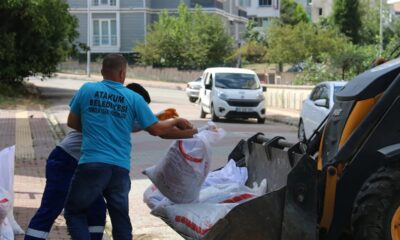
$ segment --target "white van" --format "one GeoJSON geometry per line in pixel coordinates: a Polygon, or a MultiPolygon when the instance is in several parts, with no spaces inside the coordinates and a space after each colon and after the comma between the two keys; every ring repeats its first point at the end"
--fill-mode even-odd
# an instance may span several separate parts
{"type": "Polygon", "coordinates": [[[217,121],[221,118],[256,118],[258,123],[264,123],[266,110],[264,93],[267,89],[261,86],[260,82],[256,73],[252,70],[237,68],[208,68],[203,72],[201,87],[199,95],[201,108],[200,118],[205,118],[206,114],[211,114],[211,118],[213,121],[217,121]]]}

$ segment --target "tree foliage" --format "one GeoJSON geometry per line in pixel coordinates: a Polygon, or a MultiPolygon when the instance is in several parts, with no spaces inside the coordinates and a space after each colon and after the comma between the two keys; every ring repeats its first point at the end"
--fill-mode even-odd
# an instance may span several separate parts
{"type": "Polygon", "coordinates": [[[280,21],[284,24],[295,25],[301,22],[309,22],[309,19],[302,5],[294,0],[282,0],[281,7],[280,21]]]}
{"type": "Polygon", "coordinates": [[[140,53],[142,62],[146,64],[167,67],[175,67],[183,69],[201,69],[210,66],[222,65],[227,57],[231,55],[233,44],[233,40],[225,30],[222,20],[217,16],[208,14],[202,11],[202,9],[197,5],[194,11],[190,11],[184,3],[181,3],[178,8],[178,16],[169,15],[167,11],[163,11],[160,15],[159,21],[153,24],[148,31],[145,42],[138,44],[134,50],[140,53]]]}
{"type": "Polygon", "coordinates": [[[321,62],[323,54],[328,54],[337,51],[347,40],[346,38],[333,29],[329,28],[323,28],[307,23],[300,23],[294,26],[274,24],[269,28],[267,35],[268,48],[267,51],[267,61],[273,63],[299,63],[311,58],[315,61],[321,62]]]}
{"type": "Polygon", "coordinates": [[[360,39],[361,19],[359,4],[359,0],[334,0],[333,15],[332,14],[334,24],[338,27],[341,32],[351,39],[353,43],[359,43],[360,39]]]}
{"type": "Polygon", "coordinates": [[[333,68],[339,70],[340,79],[351,79],[356,75],[364,71],[370,67],[375,55],[376,49],[372,46],[364,46],[356,45],[350,42],[346,42],[339,48],[334,52],[330,53],[330,55],[326,56],[326,62],[330,63],[333,68]]]}
{"type": "Polygon", "coordinates": [[[73,42],[78,34],[76,30],[77,24],[77,20],[68,13],[68,5],[62,0],[2,0],[0,7],[0,19],[1,23],[0,28],[0,78],[2,82],[15,83],[19,83],[25,77],[35,74],[39,74],[48,75],[56,71],[57,64],[68,56],[74,48],[73,42]]]}
{"type": "Polygon", "coordinates": [[[304,70],[303,75],[297,77],[295,81],[296,84],[316,84],[323,81],[330,80],[349,80],[371,67],[371,63],[374,58],[376,50],[374,46],[359,46],[348,41],[342,43],[343,45],[337,48],[337,51],[331,52],[328,54],[323,54],[322,61],[316,62],[313,58],[308,58],[304,63],[304,70]]]}
{"type": "Polygon", "coordinates": [[[230,59],[236,59],[240,57],[244,63],[260,63],[265,61],[265,56],[267,48],[265,29],[257,28],[256,24],[253,20],[249,20],[246,25],[246,30],[243,37],[246,42],[239,47],[241,48],[236,49],[230,59]]]}

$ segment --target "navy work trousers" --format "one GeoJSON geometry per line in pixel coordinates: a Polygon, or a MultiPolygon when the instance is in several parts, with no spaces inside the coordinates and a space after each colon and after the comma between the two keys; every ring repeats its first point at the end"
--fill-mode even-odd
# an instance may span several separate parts
{"type": "MultiPolygon", "coordinates": [[[[45,188],[40,206],[36,213],[31,220],[25,236],[25,240],[32,240],[47,239],[52,226],[55,220],[63,210],[70,183],[75,170],[77,167],[77,161],[67,153],[61,147],[56,147],[49,155],[46,165],[46,183],[45,188]]],[[[103,235],[106,215],[106,208],[104,200],[102,196],[98,195],[85,216],[88,223],[88,230],[90,233],[90,240],[101,240],[103,235]]]]}

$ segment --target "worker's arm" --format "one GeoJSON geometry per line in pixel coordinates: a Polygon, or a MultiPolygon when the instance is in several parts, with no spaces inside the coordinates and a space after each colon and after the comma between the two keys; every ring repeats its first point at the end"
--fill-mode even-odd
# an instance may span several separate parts
{"type": "Polygon", "coordinates": [[[70,102],[69,104],[70,108],[70,110],[67,121],[67,126],[80,132],[81,132],[81,118],[80,114],[81,110],[80,101],[83,90],[85,86],[87,86],[88,85],[84,84],[73,97],[70,102]]]}
{"type": "Polygon", "coordinates": [[[188,120],[181,118],[175,118],[177,119],[172,119],[164,121],[159,121],[146,128],[145,130],[154,136],[159,136],[165,138],[169,138],[171,139],[176,138],[178,139],[183,137],[181,136],[192,137],[197,131],[198,130],[194,130],[192,125],[188,120]],[[192,130],[193,131],[188,131],[188,130],[192,130]]]}
{"type": "Polygon", "coordinates": [[[80,132],[81,132],[81,126],[80,117],[76,114],[74,112],[70,111],[69,116],[68,114],[67,126],[76,130],[80,132]]]}
{"type": "Polygon", "coordinates": [[[166,132],[166,133],[160,135],[158,136],[164,139],[179,139],[192,138],[193,136],[194,135],[198,133],[198,132],[197,128],[187,129],[182,130],[175,127],[166,132]]]}

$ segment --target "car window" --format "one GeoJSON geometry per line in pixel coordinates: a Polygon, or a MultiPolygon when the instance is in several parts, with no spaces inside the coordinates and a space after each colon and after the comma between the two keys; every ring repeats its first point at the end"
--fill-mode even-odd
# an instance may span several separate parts
{"type": "Polygon", "coordinates": [[[208,77],[209,73],[207,72],[204,76],[204,80],[203,84],[206,84],[206,82],[208,79],[208,77]]]}
{"type": "Polygon", "coordinates": [[[321,95],[320,89],[321,91],[321,87],[320,86],[316,86],[312,92],[310,96],[310,100],[314,101],[318,99],[319,99],[320,93],[321,95]]]}
{"type": "Polygon", "coordinates": [[[326,99],[329,103],[329,88],[326,86],[322,86],[321,89],[320,93],[321,91],[321,93],[319,97],[319,99],[326,99]]]}
{"type": "Polygon", "coordinates": [[[335,95],[336,93],[341,91],[344,87],[345,86],[334,86],[334,94],[333,101],[336,102],[336,98],[335,95]]]}
{"type": "Polygon", "coordinates": [[[334,93],[340,92],[344,87],[345,86],[334,86],[334,93]]]}
{"type": "Polygon", "coordinates": [[[256,78],[258,77],[254,74],[238,73],[216,73],[215,76],[215,86],[220,88],[235,89],[259,89],[260,87],[259,83],[256,78]]]}

